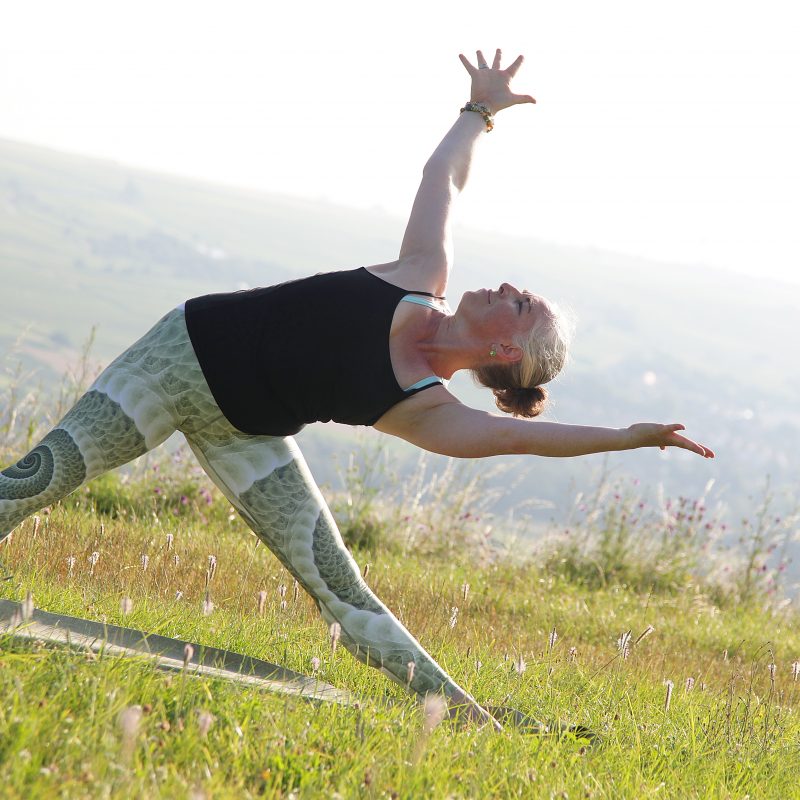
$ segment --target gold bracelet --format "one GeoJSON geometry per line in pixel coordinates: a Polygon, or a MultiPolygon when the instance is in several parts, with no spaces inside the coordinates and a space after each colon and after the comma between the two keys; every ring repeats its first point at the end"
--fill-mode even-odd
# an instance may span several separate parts
{"type": "Polygon", "coordinates": [[[476,103],[469,100],[459,112],[469,111],[478,113],[483,117],[486,127],[487,132],[491,132],[494,126],[494,119],[487,105],[483,103],[476,103]]]}

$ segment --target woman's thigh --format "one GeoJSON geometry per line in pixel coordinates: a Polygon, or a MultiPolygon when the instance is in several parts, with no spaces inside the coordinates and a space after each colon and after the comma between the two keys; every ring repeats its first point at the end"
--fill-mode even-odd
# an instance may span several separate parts
{"type": "Polygon", "coordinates": [[[175,309],[167,314],[149,331],[108,366],[87,391],[37,446],[15,464],[0,472],[0,539],[28,515],[64,497],[88,480],[134,459],[160,444],[179,427],[205,426],[221,415],[206,385],[189,339],[182,309],[175,309]]]}

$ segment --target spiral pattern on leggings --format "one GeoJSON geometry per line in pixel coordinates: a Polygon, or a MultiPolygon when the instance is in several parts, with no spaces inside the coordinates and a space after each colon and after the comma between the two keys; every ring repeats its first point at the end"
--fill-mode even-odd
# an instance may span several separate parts
{"type": "Polygon", "coordinates": [[[86,474],[85,465],[79,449],[70,434],[65,430],[58,428],[49,433],[40,444],[14,465],[0,472],[0,499],[16,500],[34,497],[41,494],[50,487],[53,480],[56,460],[59,465],[58,480],[69,486],[80,485],[86,474]]]}
{"type": "Polygon", "coordinates": [[[1,472],[5,477],[21,480],[27,479],[36,476],[42,469],[44,462],[44,469],[52,475],[53,463],[52,454],[49,449],[40,445],[33,450],[24,457],[16,464],[1,472]]]}

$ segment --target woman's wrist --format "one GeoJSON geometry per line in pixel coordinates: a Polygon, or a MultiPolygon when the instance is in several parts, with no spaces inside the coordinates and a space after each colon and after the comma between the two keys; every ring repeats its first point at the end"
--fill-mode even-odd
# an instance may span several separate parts
{"type": "Polygon", "coordinates": [[[480,116],[483,120],[488,133],[494,128],[494,117],[490,106],[486,103],[470,100],[460,109],[460,113],[474,113],[480,116]]]}

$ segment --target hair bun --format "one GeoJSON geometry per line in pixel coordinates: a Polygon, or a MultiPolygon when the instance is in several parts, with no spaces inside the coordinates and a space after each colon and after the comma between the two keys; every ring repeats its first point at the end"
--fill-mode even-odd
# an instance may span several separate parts
{"type": "Polygon", "coordinates": [[[547,398],[547,390],[541,386],[523,388],[494,389],[494,394],[497,407],[502,411],[518,417],[532,418],[541,414],[544,409],[547,398]]]}

